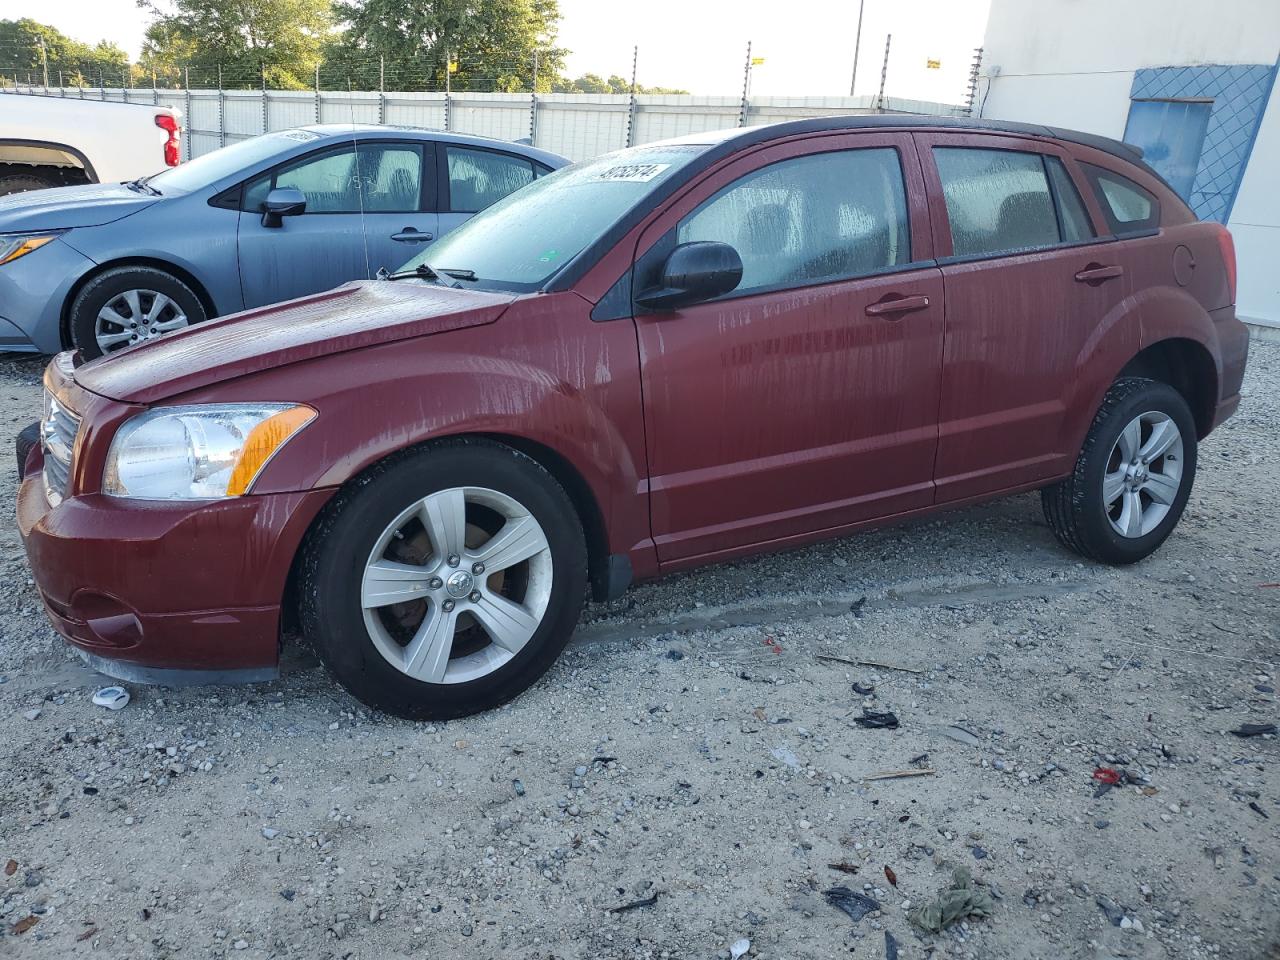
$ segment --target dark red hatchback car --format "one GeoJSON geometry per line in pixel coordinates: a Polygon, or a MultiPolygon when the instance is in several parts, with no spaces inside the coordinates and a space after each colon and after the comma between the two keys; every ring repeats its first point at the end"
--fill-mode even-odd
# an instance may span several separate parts
{"type": "Polygon", "coordinates": [[[1197,218],[1131,148],[1111,140],[1038,126],[880,116],[813,120],[690,137],[615,153],[550,174],[477,216],[389,278],[224,318],[88,365],[62,354],[49,366],[40,444],[26,455],[17,516],[53,624],[99,670],[128,680],[253,679],[275,675],[283,625],[297,623],[338,680],[365,703],[409,718],[451,717],[513,698],[547,670],[573,630],[589,583],[596,597],[615,597],[635,580],[1038,487],[1048,520],[1063,544],[1100,562],[1131,563],[1154,551],[1178,522],[1195,476],[1197,442],[1235,410],[1247,353],[1247,331],[1234,315],[1234,255],[1227,230],[1197,218]]]}

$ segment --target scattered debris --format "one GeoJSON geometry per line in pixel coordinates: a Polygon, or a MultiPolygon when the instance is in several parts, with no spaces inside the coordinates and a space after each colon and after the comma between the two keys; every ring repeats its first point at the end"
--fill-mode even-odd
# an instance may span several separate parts
{"type": "Polygon", "coordinates": [[[1275,723],[1260,724],[1256,723],[1244,723],[1237,728],[1229,731],[1238,737],[1245,738],[1267,735],[1277,735],[1278,729],[1275,723]]]}
{"type": "Polygon", "coordinates": [[[871,684],[863,684],[855,681],[852,685],[852,691],[862,696],[869,696],[874,693],[875,686],[871,684]]]}
{"type": "Polygon", "coordinates": [[[1104,895],[1098,895],[1095,900],[1096,904],[1102,909],[1107,920],[1114,926],[1119,927],[1125,916],[1123,909],[1112,899],[1104,895]]]}
{"type": "Polygon", "coordinates": [[[881,904],[874,899],[861,893],[852,890],[845,886],[837,886],[824,891],[823,895],[828,903],[847,914],[855,924],[859,921],[870,914],[881,910],[881,904]]]}
{"type": "Polygon", "coordinates": [[[836,863],[829,863],[827,868],[848,874],[855,874],[859,872],[861,866],[844,861],[836,863]]]}
{"type": "Polygon", "coordinates": [[[4,868],[4,876],[13,876],[16,872],[19,865],[16,860],[9,859],[4,868]]]}
{"type": "Polygon", "coordinates": [[[899,956],[898,945],[896,938],[887,929],[885,932],[885,952],[886,960],[898,960],[899,956]]]}
{"type": "Polygon", "coordinates": [[[870,781],[889,780],[933,775],[936,771],[931,768],[913,768],[900,770],[886,771],[867,776],[863,780],[870,781]]]}
{"type": "Polygon", "coordinates": [[[925,671],[919,669],[872,660],[852,660],[832,655],[818,654],[815,659],[824,662],[830,662],[839,663],[851,666],[865,666],[917,674],[923,674],[925,671]]]}
{"type": "Polygon", "coordinates": [[[274,828],[267,827],[263,827],[261,831],[262,836],[268,840],[274,839],[279,835],[280,831],[274,828]]]}
{"type": "Polygon", "coordinates": [[[613,907],[608,908],[608,912],[618,914],[628,912],[635,909],[652,906],[657,902],[659,895],[659,891],[655,891],[650,897],[613,907]]]}
{"type": "Polygon", "coordinates": [[[985,849],[979,845],[976,845],[971,848],[971,852],[974,858],[979,860],[986,859],[989,854],[985,849]]]}
{"type": "Polygon", "coordinates": [[[859,726],[869,729],[897,729],[899,725],[899,718],[891,711],[876,711],[863,707],[862,717],[854,717],[853,722],[859,726]]]}
{"type": "Polygon", "coordinates": [[[668,659],[674,661],[680,661],[684,659],[684,654],[681,650],[674,648],[666,650],[665,657],[668,659]]]}
{"type": "Polygon", "coordinates": [[[860,619],[863,615],[863,609],[867,601],[867,597],[864,595],[850,604],[850,611],[855,617],[860,619]]]}
{"type": "Polygon", "coordinates": [[[942,735],[958,742],[971,746],[980,746],[981,742],[980,738],[971,732],[957,725],[951,725],[941,729],[942,735]]]}
{"type": "Polygon", "coordinates": [[[514,779],[512,782],[514,791],[517,796],[524,796],[526,792],[524,785],[520,779],[514,779]]]}
{"type": "Polygon", "coordinates": [[[1092,778],[1102,784],[1109,786],[1113,786],[1119,784],[1123,777],[1119,771],[1109,768],[1100,767],[1095,769],[1092,774],[1092,778]]]}
{"type": "Polygon", "coordinates": [[[98,933],[98,928],[95,926],[91,926],[76,937],[76,942],[83,942],[89,939],[98,933]]]}
{"type": "Polygon", "coordinates": [[[884,865],[884,873],[886,878],[890,885],[896,888],[897,886],[897,877],[895,871],[888,865],[884,865]]]}
{"type": "Polygon", "coordinates": [[[1248,805],[1250,809],[1257,813],[1265,819],[1269,819],[1269,816],[1256,801],[1250,801],[1248,805]]]}
{"type": "Polygon", "coordinates": [[[775,655],[781,655],[783,651],[782,647],[775,637],[769,635],[764,638],[764,644],[770,648],[775,655]]]}
{"type": "Polygon", "coordinates": [[[41,708],[34,708],[24,712],[23,716],[29,721],[33,721],[39,718],[41,714],[41,708]]]}
{"type": "Polygon", "coordinates": [[[130,702],[130,694],[122,686],[115,685],[102,688],[95,692],[91,701],[96,705],[114,711],[122,709],[130,702]]]}
{"type": "Polygon", "coordinates": [[[751,941],[747,938],[741,938],[729,947],[731,960],[738,960],[750,951],[751,941]]]}
{"type": "Polygon", "coordinates": [[[20,935],[26,932],[36,925],[40,920],[39,916],[31,914],[13,924],[10,929],[11,934],[16,935],[20,935]]]}
{"type": "Polygon", "coordinates": [[[783,763],[791,769],[796,770],[800,768],[800,763],[798,758],[790,748],[784,744],[780,744],[772,749],[770,752],[773,757],[783,763]]]}
{"type": "Polygon", "coordinates": [[[994,902],[989,892],[976,887],[969,872],[965,867],[956,867],[950,885],[941,891],[934,901],[916,907],[908,912],[908,921],[925,932],[937,933],[954,923],[968,916],[987,917],[992,915],[994,902]]]}

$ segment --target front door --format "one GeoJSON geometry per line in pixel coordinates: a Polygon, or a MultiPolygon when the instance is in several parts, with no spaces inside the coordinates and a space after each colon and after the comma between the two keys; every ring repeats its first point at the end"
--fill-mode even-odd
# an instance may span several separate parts
{"type": "Polygon", "coordinates": [[[944,278],[946,326],[936,480],[939,503],[990,494],[1061,476],[1076,459],[1065,414],[1103,326],[1126,292],[1126,280],[1116,272],[1120,250],[1106,238],[1099,240],[1075,182],[1073,159],[1051,143],[990,134],[919,134],[915,135],[932,203],[934,242],[944,278]]]}
{"type": "Polygon", "coordinates": [[[651,522],[661,561],[668,563],[729,553],[763,543],[785,544],[810,534],[931,505],[942,344],[942,275],[933,264],[919,163],[908,135],[861,134],[825,136],[768,147],[722,167],[685,195],[640,238],[635,288],[652,285],[668,250],[683,242],[714,240],[736,247],[745,267],[738,289],[716,300],[667,313],[637,311],[650,477],[651,522]]]}
{"type": "Polygon", "coordinates": [[[430,144],[389,141],[364,141],[323,150],[283,165],[246,184],[238,237],[241,283],[246,309],[330,289],[353,279],[368,279],[384,266],[392,271],[422,251],[438,232],[438,219],[434,209],[434,150],[430,144]],[[286,217],[278,228],[263,225],[260,210],[271,188],[298,188],[308,200],[302,215],[286,217]]]}

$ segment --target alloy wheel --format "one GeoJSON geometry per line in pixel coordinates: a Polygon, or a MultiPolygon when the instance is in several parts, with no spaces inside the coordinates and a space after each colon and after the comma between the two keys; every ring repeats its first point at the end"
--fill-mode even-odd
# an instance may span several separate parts
{"type": "Polygon", "coordinates": [[[177,302],[165,294],[150,290],[135,289],[122,292],[108,300],[99,311],[95,323],[95,337],[102,353],[106,354],[130,345],[150,340],[188,325],[189,319],[177,302]]]}
{"type": "Polygon", "coordinates": [[[378,652],[399,671],[427,683],[464,683],[489,675],[511,661],[532,638],[543,620],[550,598],[553,575],[551,549],[541,525],[523,505],[506,494],[483,487],[456,487],[434,493],[404,509],[380,534],[364,566],[360,594],[365,626],[378,652]]]}
{"type": "Polygon", "coordinates": [[[1103,482],[1103,501],[1112,529],[1125,538],[1136,538],[1148,535],[1165,519],[1180,490],[1183,477],[1183,439],[1177,425],[1171,417],[1158,411],[1149,411],[1132,418],[1117,439],[1109,456],[1103,482]]]}

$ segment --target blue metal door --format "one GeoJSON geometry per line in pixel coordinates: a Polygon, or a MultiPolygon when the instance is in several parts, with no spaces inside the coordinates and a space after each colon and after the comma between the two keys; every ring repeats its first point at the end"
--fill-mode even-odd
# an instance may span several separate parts
{"type": "Polygon", "coordinates": [[[1212,107],[1212,101],[1136,100],[1131,103],[1124,140],[1143,149],[1145,160],[1162,175],[1184,200],[1189,200],[1212,107]]]}

